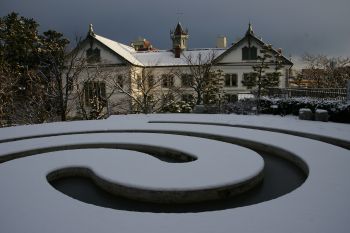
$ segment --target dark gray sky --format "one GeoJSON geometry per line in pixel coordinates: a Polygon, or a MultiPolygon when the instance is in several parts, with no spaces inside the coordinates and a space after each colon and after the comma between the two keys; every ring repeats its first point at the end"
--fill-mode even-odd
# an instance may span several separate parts
{"type": "Polygon", "coordinates": [[[174,28],[179,18],[183,26],[188,28],[190,36],[189,48],[214,47],[217,35],[227,35],[229,44],[243,36],[247,28],[249,20],[252,22],[255,33],[277,48],[283,48],[285,55],[300,56],[306,52],[314,54],[322,54],[336,56],[350,57],[350,0],[214,0],[210,1],[200,0],[128,0],[124,1],[116,0],[0,0],[0,15],[5,16],[13,10],[26,17],[34,18],[41,25],[40,30],[54,29],[63,33],[67,37],[72,40],[77,36],[85,36],[87,32],[89,23],[92,23],[97,34],[128,44],[139,36],[149,39],[156,48],[169,49],[171,44],[169,30],[174,28]],[[181,15],[176,13],[181,11],[181,15]]]}

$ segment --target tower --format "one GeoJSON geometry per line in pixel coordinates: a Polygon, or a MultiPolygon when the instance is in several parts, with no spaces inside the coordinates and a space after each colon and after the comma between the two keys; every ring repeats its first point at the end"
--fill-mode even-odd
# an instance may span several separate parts
{"type": "Polygon", "coordinates": [[[175,53],[175,57],[179,57],[179,54],[182,52],[180,51],[186,50],[187,46],[187,41],[189,37],[187,28],[185,31],[182,27],[181,23],[179,21],[174,31],[171,30],[170,33],[171,38],[173,42],[173,44],[172,48],[175,53]]]}

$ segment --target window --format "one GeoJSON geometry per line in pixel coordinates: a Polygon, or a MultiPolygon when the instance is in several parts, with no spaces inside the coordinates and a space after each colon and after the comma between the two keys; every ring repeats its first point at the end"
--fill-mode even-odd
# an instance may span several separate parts
{"type": "Polygon", "coordinates": [[[256,84],[256,80],[257,76],[253,73],[245,73],[243,74],[242,85],[247,87],[250,88],[254,87],[256,84]]]}
{"type": "Polygon", "coordinates": [[[163,74],[162,77],[162,87],[166,88],[170,88],[174,86],[174,76],[172,75],[167,74],[163,74]]]}
{"type": "Polygon", "coordinates": [[[149,88],[150,88],[154,87],[155,83],[154,76],[153,75],[149,75],[148,78],[148,84],[149,88]]]}
{"type": "Polygon", "coordinates": [[[71,77],[67,77],[67,81],[66,88],[70,91],[72,91],[74,89],[73,82],[73,78],[71,77]]]}
{"type": "Polygon", "coordinates": [[[98,102],[98,103],[103,105],[104,107],[106,104],[106,87],[104,82],[96,81],[92,82],[86,82],[85,81],[84,86],[85,106],[92,106],[98,102]]]}
{"type": "Polygon", "coordinates": [[[183,74],[181,77],[182,88],[183,87],[191,87],[193,84],[193,75],[187,74],[183,74]]]}
{"type": "Polygon", "coordinates": [[[257,58],[257,48],[255,47],[251,47],[250,50],[250,59],[252,60],[256,60],[257,58]]]}
{"type": "Polygon", "coordinates": [[[86,56],[88,64],[89,63],[96,63],[100,61],[100,50],[97,48],[94,49],[90,48],[86,51],[86,56]]]}
{"type": "Polygon", "coordinates": [[[119,88],[123,89],[124,85],[124,80],[122,75],[118,75],[117,80],[117,84],[119,87],[119,88]]]}
{"type": "Polygon", "coordinates": [[[142,82],[141,75],[137,75],[136,78],[137,89],[139,89],[139,91],[142,87],[142,82]]]}
{"type": "Polygon", "coordinates": [[[226,101],[230,103],[233,103],[237,101],[238,100],[238,96],[235,94],[226,94],[225,97],[226,101]]]}
{"type": "Polygon", "coordinates": [[[228,87],[237,87],[237,74],[225,74],[225,86],[228,87]]]}
{"type": "Polygon", "coordinates": [[[191,94],[184,94],[181,96],[181,100],[188,103],[188,102],[192,102],[193,100],[193,95],[191,94]]]}
{"type": "Polygon", "coordinates": [[[256,60],[257,58],[257,48],[253,46],[254,47],[246,47],[246,46],[242,48],[242,60],[256,60]]]}

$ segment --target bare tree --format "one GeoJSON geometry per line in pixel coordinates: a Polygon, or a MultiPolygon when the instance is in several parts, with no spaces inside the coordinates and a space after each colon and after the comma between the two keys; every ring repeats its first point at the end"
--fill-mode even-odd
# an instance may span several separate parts
{"type": "Polygon", "coordinates": [[[105,68],[105,67],[100,64],[95,65],[91,66],[86,65],[82,72],[81,71],[80,77],[74,80],[74,91],[73,95],[71,99],[78,104],[78,110],[83,119],[89,120],[90,119],[99,119],[104,118],[109,115],[112,109],[117,106],[123,102],[125,102],[125,98],[115,98],[115,95],[118,94],[118,89],[115,85],[115,72],[105,68]]]}
{"type": "Polygon", "coordinates": [[[103,118],[110,113],[109,108],[113,108],[116,103],[109,101],[115,92],[115,88],[113,84],[113,72],[103,66],[103,64],[89,62],[89,57],[86,57],[86,50],[82,49],[82,44],[80,39],[77,39],[77,45],[75,49],[65,55],[64,60],[64,68],[59,62],[55,63],[50,54],[45,54],[48,60],[47,64],[42,65],[48,67],[45,73],[41,73],[48,80],[50,80],[50,96],[61,120],[65,121],[69,115],[85,119],[98,119],[103,118]],[[78,114],[73,112],[78,110],[78,114]]]}
{"type": "Polygon", "coordinates": [[[328,57],[324,55],[316,55],[304,54],[303,61],[307,64],[307,68],[302,71],[303,79],[307,81],[310,87],[319,88],[344,88],[346,85],[346,80],[350,80],[350,58],[334,57],[328,57]]]}
{"type": "Polygon", "coordinates": [[[11,68],[3,61],[0,65],[0,126],[10,126],[14,124],[29,124],[46,122],[51,120],[54,118],[55,112],[50,103],[50,98],[47,83],[38,72],[38,70],[23,70],[20,73],[18,70],[11,68]]]}
{"type": "Polygon", "coordinates": [[[2,80],[1,83],[1,111],[6,111],[2,116],[6,119],[5,124],[9,125],[16,124],[32,124],[46,122],[50,121],[54,118],[55,112],[50,103],[49,94],[46,81],[39,75],[37,70],[28,70],[24,72],[22,71],[20,75],[14,74],[13,71],[3,73],[0,75],[2,80]]]}
{"type": "Polygon", "coordinates": [[[3,63],[1,63],[0,66],[0,127],[5,126],[9,126],[13,123],[12,117],[13,119],[14,103],[15,89],[17,80],[16,78],[16,74],[13,74],[9,68],[3,63]]]}
{"type": "Polygon", "coordinates": [[[62,121],[66,121],[67,117],[71,110],[68,104],[68,102],[72,100],[73,96],[73,84],[80,78],[80,74],[86,69],[86,59],[83,53],[80,52],[81,48],[81,39],[76,39],[76,48],[68,53],[66,48],[67,42],[56,39],[60,37],[52,32],[53,36],[43,39],[50,40],[48,39],[55,40],[51,43],[60,45],[60,49],[47,49],[45,53],[41,56],[40,68],[39,72],[42,77],[48,83],[46,84],[50,102],[50,103],[55,110],[56,114],[60,119],[62,121]]]}
{"type": "Polygon", "coordinates": [[[290,84],[295,85],[298,87],[303,87],[305,86],[305,82],[303,78],[303,75],[301,71],[295,71],[294,75],[291,77],[290,84]]]}
{"type": "Polygon", "coordinates": [[[161,111],[163,108],[173,103],[179,97],[180,87],[176,86],[175,83],[176,73],[171,69],[162,73],[156,73],[154,68],[146,67],[148,68],[137,68],[128,66],[127,72],[119,73],[115,73],[114,84],[115,88],[121,93],[128,97],[131,103],[132,112],[151,113],[161,111]]]}
{"type": "Polygon", "coordinates": [[[215,102],[218,98],[218,94],[223,87],[223,79],[221,70],[215,69],[214,65],[214,61],[217,55],[214,49],[207,53],[203,53],[199,52],[196,56],[191,55],[191,53],[187,56],[183,55],[185,58],[188,66],[189,72],[187,73],[180,71],[179,74],[183,79],[183,83],[186,82],[186,86],[190,87],[194,91],[195,95],[195,101],[197,105],[205,103],[206,104],[211,104],[215,102]]]}

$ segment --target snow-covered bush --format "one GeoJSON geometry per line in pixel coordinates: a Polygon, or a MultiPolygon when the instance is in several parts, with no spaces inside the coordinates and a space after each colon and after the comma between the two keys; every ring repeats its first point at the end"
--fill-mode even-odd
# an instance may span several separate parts
{"type": "MultiPolygon", "coordinates": [[[[256,99],[250,98],[248,99],[242,99],[233,103],[227,103],[223,105],[222,109],[224,113],[233,113],[246,115],[248,114],[252,114],[253,112],[253,108],[256,107],[256,99]]],[[[261,109],[265,107],[261,105],[261,109]]]]}
{"type": "Polygon", "coordinates": [[[192,102],[178,101],[176,102],[174,102],[169,105],[165,106],[162,110],[162,112],[179,113],[188,113],[192,112],[194,105],[192,102]]]}
{"type": "MultiPolygon", "coordinates": [[[[263,97],[261,100],[261,113],[268,114],[289,115],[287,114],[298,115],[299,113],[299,109],[304,108],[309,108],[314,114],[317,109],[323,109],[328,111],[330,121],[346,123],[350,123],[350,103],[345,101],[333,100],[326,100],[311,98],[300,97],[296,98],[271,98],[263,97]]],[[[239,101],[225,108],[226,112],[231,113],[243,114],[254,105],[255,101],[254,99],[244,99],[239,101]]]]}

